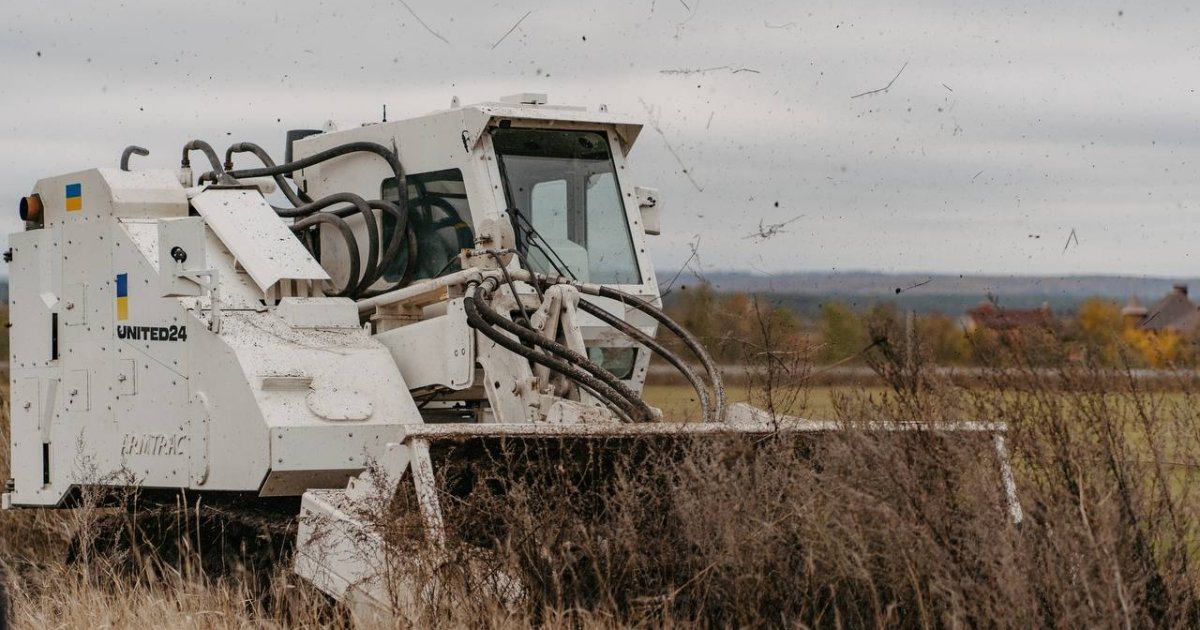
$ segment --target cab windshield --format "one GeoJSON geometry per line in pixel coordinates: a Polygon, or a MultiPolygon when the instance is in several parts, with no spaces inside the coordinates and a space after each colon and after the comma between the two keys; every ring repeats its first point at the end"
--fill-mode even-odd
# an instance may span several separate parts
{"type": "Polygon", "coordinates": [[[509,127],[494,129],[491,133],[520,250],[535,271],[569,276],[584,282],[607,284],[641,284],[640,275],[607,137],[604,132],[569,130],[523,129],[509,127]]]}

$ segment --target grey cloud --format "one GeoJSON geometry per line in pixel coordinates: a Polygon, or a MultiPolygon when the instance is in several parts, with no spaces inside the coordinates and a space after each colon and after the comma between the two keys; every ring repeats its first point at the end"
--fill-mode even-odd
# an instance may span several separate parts
{"type": "MultiPolygon", "coordinates": [[[[154,152],[137,164],[173,167],[181,144],[194,136],[222,143],[249,138],[278,152],[286,128],[317,125],[326,120],[376,120],[383,102],[394,117],[443,108],[453,94],[470,103],[520,91],[548,91],[553,102],[598,105],[642,115],[642,99],[656,108],[663,133],[706,191],[697,192],[654,130],[644,132],[632,158],[637,183],[660,186],[667,203],[666,234],[651,241],[662,267],[678,265],[689,255],[688,241],[700,235],[705,265],[772,271],[837,268],[950,271],[1194,274],[1191,246],[1200,234],[1191,180],[1200,149],[1199,97],[1191,86],[1199,68],[1191,8],[1185,3],[1130,7],[1071,1],[1033,8],[1021,3],[892,3],[690,2],[542,2],[482,4],[409,0],[409,5],[451,44],[432,37],[398,2],[362,0],[311,4],[215,1],[196,8],[143,0],[118,4],[75,2],[11,6],[0,39],[0,200],[14,201],[40,177],[115,162],[122,146],[136,141],[154,152]],[[759,224],[784,221],[805,214],[778,237],[758,244],[742,238],[759,224]],[[759,71],[664,75],[662,70],[721,66],[759,71]],[[883,86],[906,61],[909,65],[889,92],[851,100],[853,94],[883,86]],[[1058,239],[1076,226],[1081,246],[1064,254],[1058,239]],[[489,47],[527,11],[533,12],[500,46],[489,47]]],[[[0,228],[17,229],[12,210],[0,213],[0,228]]]]}

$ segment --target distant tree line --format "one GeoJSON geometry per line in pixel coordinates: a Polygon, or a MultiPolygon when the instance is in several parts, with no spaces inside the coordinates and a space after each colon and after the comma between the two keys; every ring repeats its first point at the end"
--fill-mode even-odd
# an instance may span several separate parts
{"type": "Polygon", "coordinates": [[[706,283],[688,286],[668,301],[667,311],[704,343],[716,360],[725,364],[750,363],[765,352],[797,352],[816,365],[860,362],[868,349],[887,343],[893,350],[915,343],[923,361],[944,366],[987,365],[997,352],[1018,344],[1030,360],[1046,366],[1068,362],[1086,362],[1109,367],[1162,368],[1200,366],[1200,336],[1170,331],[1142,331],[1122,317],[1118,303],[1100,298],[1086,299],[1075,312],[1061,317],[1049,316],[1037,324],[1001,329],[973,325],[965,313],[907,313],[891,303],[876,303],[860,309],[838,300],[824,302],[815,316],[802,314],[767,295],[718,292],[706,283]]]}

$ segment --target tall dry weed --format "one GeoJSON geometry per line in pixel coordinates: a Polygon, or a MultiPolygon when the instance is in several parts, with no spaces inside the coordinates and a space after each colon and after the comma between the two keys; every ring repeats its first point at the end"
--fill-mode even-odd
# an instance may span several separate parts
{"type": "MultiPolygon", "coordinates": [[[[533,441],[475,439],[434,446],[435,468],[449,542],[441,549],[426,542],[409,486],[377,503],[374,518],[393,544],[389,563],[396,588],[420,584],[413,621],[419,627],[659,627],[1196,627],[1200,622],[1197,594],[1197,470],[1200,465],[1199,389],[1194,374],[1181,372],[1151,389],[1137,372],[1061,362],[1047,368],[1047,357],[1061,356],[1050,335],[1029,334],[986,349],[992,368],[966,386],[930,368],[921,339],[895,319],[874,322],[869,362],[888,388],[844,395],[836,400],[842,431],[761,439],[533,441]],[[928,430],[866,430],[860,423],[870,420],[891,428],[964,421],[1003,422],[1024,519],[1015,524],[1007,508],[994,444],[987,434],[928,430]],[[516,591],[496,588],[499,583],[520,585],[516,591]]],[[[114,573],[52,564],[12,580],[15,619],[26,625],[158,625],[166,627],[310,627],[347,622],[319,596],[283,578],[271,582],[294,605],[265,607],[248,578],[161,573],[156,581],[127,581],[114,573]]],[[[779,395],[804,382],[792,368],[766,376],[779,395]]],[[[787,365],[778,355],[763,354],[765,371],[787,365]]],[[[2,545],[6,559],[19,547],[7,538],[2,545]]],[[[12,529],[11,515],[3,514],[0,526],[12,529]]]]}

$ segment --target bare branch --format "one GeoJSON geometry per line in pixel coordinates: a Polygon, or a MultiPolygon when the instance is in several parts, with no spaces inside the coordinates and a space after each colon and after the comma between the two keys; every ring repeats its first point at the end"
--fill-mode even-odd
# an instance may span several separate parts
{"type": "Polygon", "coordinates": [[[887,92],[907,66],[909,62],[905,62],[900,69],[887,85],[881,88],[861,93],[850,97],[852,99],[868,95],[887,92]]]}
{"type": "Polygon", "coordinates": [[[422,20],[405,0],[399,0],[402,5],[406,8],[413,17],[420,24],[431,34],[445,43],[450,44],[448,40],[429,26],[429,25],[422,20]]]}
{"type": "Polygon", "coordinates": [[[787,232],[784,228],[788,225],[797,221],[805,216],[803,214],[781,223],[763,225],[765,223],[760,219],[758,231],[745,236],[744,239],[755,239],[761,242],[772,238],[780,233],[787,232]]]}
{"type": "Polygon", "coordinates": [[[517,29],[520,25],[532,12],[532,10],[528,11],[519,19],[513,25],[502,37],[493,44],[490,49],[493,50],[509,36],[513,32],[517,29]]]}
{"type": "Polygon", "coordinates": [[[895,294],[899,295],[903,292],[923,286],[927,285],[932,281],[933,277],[928,277],[925,281],[919,282],[908,287],[903,288],[897,287],[895,290],[895,294]]]}
{"type": "Polygon", "coordinates": [[[691,261],[686,266],[698,280],[704,283],[708,283],[707,279],[704,274],[699,256],[700,235],[697,235],[695,239],[688,244],[691,250],[691,255],[688,260],[691,261]]]}
{"type": "Polygon", "coordinates": [[[703,188],[693,176],[691,172],[678,153],[668,140],[660,125],[657,115],[653,108],[642,99],[638,98],[646,111],[651,127],[659,134],[668,150],[674,158],[684,174],[697,191],[703,192],[703,188]]]}
{"type": "Polygon", "coordinates": [[[733,74],[744,72],[759,74],[760,70],[744,67],[735,67],[726,65],[714,67],[690,69],[686,68],[660,70],[660,74],[671,75],[680,75],[703,74],[717,71],[726,70],[733,74]]]}
{"type": "Polygon", "coordinates": [[[1077,237],[1075,228],[1071,228],[1069,235],[1063,249],[1062,253],[1066,253],[1067,250],[1073,241],[1078,248],[1079,242],[1077,237]]]}
{"type": "MultiPolygon", "coordinates": [[[[674,37],[678,39],[682,30],[682,27],[692,20],[698,12],[700,0],[696,0],[696,4],[695,8],[689,8],[690,13],[684,20],[676,24],[676,31],[674,37]]],[[[685,8],[688,5],[684,4],[685,8]]]]}
{"type": "Polygon", "coordinates": [[[691,247],[691,254],[685,261],[668,283],[665,290],[660,287],[660,298],[669,294],[673,289],[673,285],[682,273],[698,255],[698,246],[699,236],[697,236],[691,247]]]}

